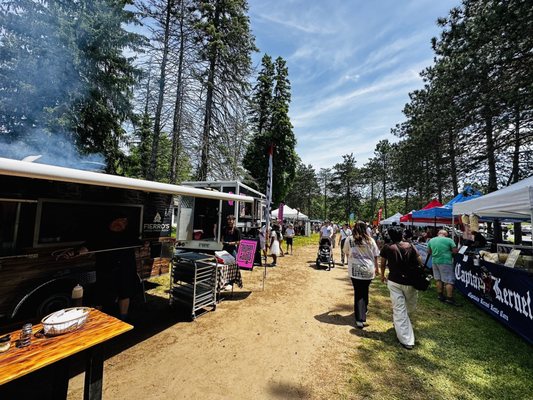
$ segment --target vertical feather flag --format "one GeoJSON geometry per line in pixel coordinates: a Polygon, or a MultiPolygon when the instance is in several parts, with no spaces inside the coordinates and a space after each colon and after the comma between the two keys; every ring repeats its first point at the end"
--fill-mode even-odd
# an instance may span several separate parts
{"type": "Polygon", "coordinates": [[[273,169],[273,145],[270,145],[269,150],[269,163],[267,179],[266,194],[265,222],[268,228],[270,224],[270,218],[272,199],[272,191],[273,169]]]}

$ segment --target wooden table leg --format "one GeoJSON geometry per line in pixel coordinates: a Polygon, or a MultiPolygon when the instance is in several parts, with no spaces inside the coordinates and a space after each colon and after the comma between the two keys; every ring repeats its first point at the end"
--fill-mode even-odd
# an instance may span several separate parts
{"type": "Polygon", "coordinates": [[[87,358],[85,374],[84,395],[84,400],[102,400],[103,369],[103,361],[104,363],[103,349],[103,345],[97,345],[87,351],[87,358]]]}
{"type": "Polygon", "coordinates": [[[52,397],[55,399],[67,399],[69,379],[69,367],[68,369],[69,359],[65,359],[60,361],[49,367],[53,371],[52,392],[52,397]]]}

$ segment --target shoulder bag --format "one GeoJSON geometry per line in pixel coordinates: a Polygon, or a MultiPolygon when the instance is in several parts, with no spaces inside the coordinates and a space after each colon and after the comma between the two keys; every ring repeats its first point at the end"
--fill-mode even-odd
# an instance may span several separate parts
{"type": "MultiPolygon", "coordinates": [[[[432,277],[427,271],[426,264],[428,259],[426,259],[426,263],[421,267],[418,263],[414,264],[410,264],[409,260],[405,260],[399,246],[397,245],[398,253],[399,251],[401,259],[406,269],[406,274],[407,278],[410,283],[415,289],[420,291],[424,291],[428,289],[430,285],[432,277]]],[[[410,247],[414,250],[412,243],[410,247]]]]}

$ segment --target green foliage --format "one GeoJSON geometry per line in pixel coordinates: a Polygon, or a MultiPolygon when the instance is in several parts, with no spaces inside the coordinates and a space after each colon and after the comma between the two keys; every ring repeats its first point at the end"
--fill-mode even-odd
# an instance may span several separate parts
{"type": "Polygon", "coordinates": [[[296,170],[295,178],[291,187],[285,198],[287,204],[293,208],[299,208],[301,212],[313,219],[319,218],[322,214],[314,206],[317,200],[320,201],[320,189],[315,171],[311,165],[306,166],[306,165],[300,162],[296,170]]]}
{"type": "Polygon", "coordinates": [[[247,14],[248,6],[246,0],[196,0],[197,17],[196,28],[199,59],[204,63],[204,72],[200,76],[200,82],[206,92],[203,124],[200,148],[200,164],[197,176],[198,180],[204,180],[208,177],[209,169],[209,159],[218,157],[212,150],[227,144],[221,143],[217,140],[224,129],[229,116],[235,115],[235,110],[243,106],[244,100],[249,90],[249,79],[252,70],[251,59],[251,53],[257,50],[255,46],[255,39],[251,33],[249,18],[247,14]]]}
{"type": "Polygon", "coordinates": [[[291,96],[290,91],[290,84],[285,60],[279,57],[274,62],[274,76],[266,77],[273,72],[270,63],[270,57],[263,57],[263,67],[260,77],[263,82],[274,82],[271,105],[269,107],[269,85],[259,83],[256,88],[252,105],[252,115],[255,119],[254,130],[254,135],[242,163],[254,179],[259,190],[265,190],[268,170],[268,148],[274,144],[273,163],[273,203],[277,204],[285,199],[295,178],[298,157],[295,151],[296,141],[288,113],[291,96]]]}
{"type": "Polygon", "coordinates": [[[406,168],[408,158],[419,172],[418,185],[408,184],[414,182],[412,170],[408,170],[398,186],[403,190],[414,192],[420,197],[441,199],[449,193],[458,194],[460,181],[478,181],[490,191],[531,174],[533,143],[533,106],[532,102],[533,62],[530,51],[533,46],[533,7],[526,1],[498,1],[464,0],[461,6],[451,10],[448,16],[437,21],[443,29],[439,38],[434,38],[435,64],[421,72],[425,82],[425,87],[410,94],[410,103],[403,109],[408,121],[397,126],[393,133],[404,139],[398,168],[406,168]]]}
{"type": "Polygon", "coordinates": [[[355,157],[351,154],[343,155],[343,162],[334,165],[333,170],[333,175],[330,187],[332,194],[332,206],[330,215],[333,220],[341,222],[348,222],[351,213],[358,214],[359,204],[360,206],[359,198],[358,187],[361,182],[360,172],[356,165],[355,157]]]}
{"type": "Polygon", "coordinates": [[[123,50],[127,48],[135,50],[142,41],[139,35],[127,32],[122,26],[134,22],[134,15],[124,9],[126,1],[82,0],[76,2],[64,1],[48,1],[19,0],[3,2],[0,8],[0,24],[3,30],[0,47],[0,127],[8,137],[24,139],[30,127],[39,127],[52,132],[70,133],[82,152],[101,152],[105,156],[109,171],[115,171],[123,155],[120,146],[124,133],[122,124],[133,117],[131,89],[140,72],[132,65],[132,60],[123,55],[123,50]]]}

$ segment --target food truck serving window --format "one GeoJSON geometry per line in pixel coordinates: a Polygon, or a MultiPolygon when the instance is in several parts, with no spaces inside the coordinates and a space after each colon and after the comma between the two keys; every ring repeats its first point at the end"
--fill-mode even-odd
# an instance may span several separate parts
{"type": "Polygon", "coordinates": [[[37,220],[34,246],[42,246],[82,242],[106,229],[112,216],[124,213],[128,218],[128,229],[140,233],[143,207],[139,205],[133,205],[106,203],[95,203],[54,200],[40,200],[37,209],[37,220]]]}

